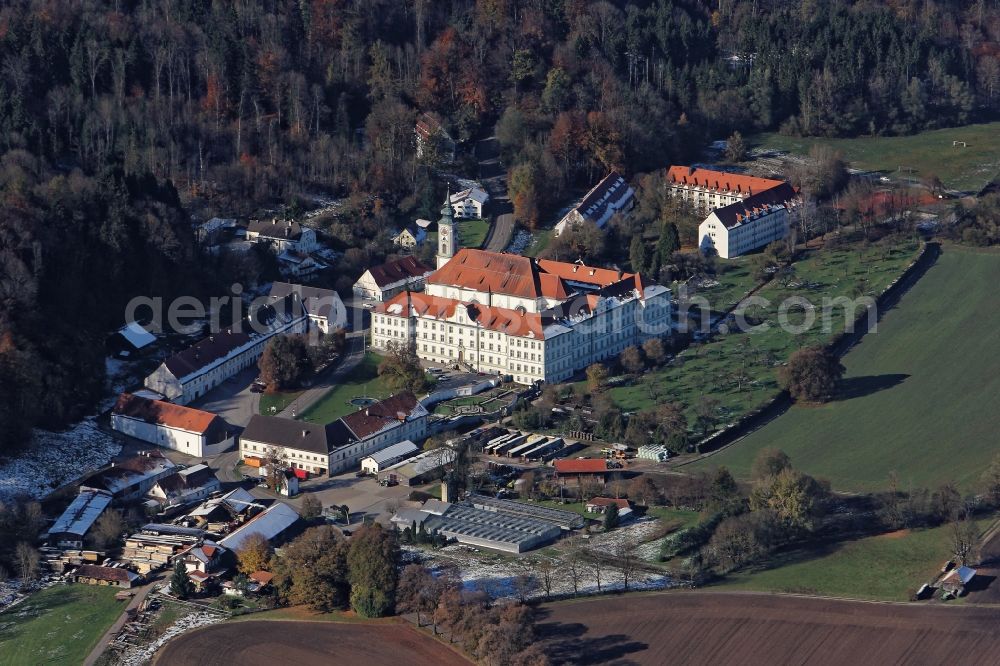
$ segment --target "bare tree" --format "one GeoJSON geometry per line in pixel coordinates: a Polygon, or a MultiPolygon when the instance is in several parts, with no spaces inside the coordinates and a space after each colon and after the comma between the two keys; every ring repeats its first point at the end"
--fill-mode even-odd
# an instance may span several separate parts
{"type": "Polygon", "coordinates": [[[544,591],[546,600],[550,598],[555,581],[557,569],[551,559],[543,557],[535,563],[534,568],[538,575],[538,578],[544,591]]]}
{"type": "Polygon", "coordinates": [[[615,546],[614,557],[614,565],[618,572],[622,582],[624,591],[628,592],[630,581],[634,581],[639,565],[639,559],[637,554],[635,542],[630,539],[623,539],[615,546]]]}
{"type": "Polygon", "coordinates": [[[283,473],[288,467],[287,456],[283,449],[272,446],[267,446],[264,451],[263,460],[263,466],[266,472],[266,477],[268,485],[271,489],[277,490],[284,481],[283,473]]]}
{"type": "Polygon", "coordinates": [[[598,591],[598,592],[602,592],[602,574],[605,569],[605,564],[600,553],[588,552],[590,568],[594,575],[598,591]]]}
{"type": "Polygon", "coordinates": [[[17,544],[15,551],[15,561],[22,584],[26,584],[33,580],[37,577],[39,568],[39,552],[27,542],[22,541],[17,544]]]}
{"type": "Polygon", "coordinates": [[[978,531],[974,522],[964,518],[952,523],[951,533],[952,543],[952,552],[961,565],[964,566],[974,559],[974,554],[978,545],[978,531]]]}
{"type": "Polygon", "coordinates": [[[563,564],[562,572],[565,578],[572,586],[574,595],[579,594],[579,588],[585,574],[583,552],[581,545],[575,538],[570,543],[568,552],[563,564]]]}

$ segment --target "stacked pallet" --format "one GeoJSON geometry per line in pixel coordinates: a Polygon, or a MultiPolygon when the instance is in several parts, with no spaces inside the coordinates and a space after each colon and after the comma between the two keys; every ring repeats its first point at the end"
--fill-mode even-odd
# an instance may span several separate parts
{"type": "Polygon", "coordinates": [[[174,555],[198,543],[199,537],[184,535],[162,535],[134,534],[126,540],[122,555],[139,573],[144,575],[169,565],[171,560],[174,555]]]}

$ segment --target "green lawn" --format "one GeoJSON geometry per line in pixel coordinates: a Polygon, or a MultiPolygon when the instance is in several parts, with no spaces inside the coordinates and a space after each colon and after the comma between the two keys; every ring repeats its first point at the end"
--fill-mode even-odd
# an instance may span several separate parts
{"type": "Polygon", "coordinates": [[[889,173],[908,167],[916,169],[916,178],[931,173],[938,175],[946,187],[976,192],[1000,172],[1000,121],[925,132],[910,136],[898,137],[862,137],[847,139],[805,138],[789,137],[774,133],[761,134],[751,137],[748,143],[757,147],[772,148],[805,155],[814,143],[829,145],[842,152],[847,160],[855,167],[889,173]],[[967,141],[967,147],[952,147],[952,141],[967,141]]]}
{"type": "Polygon", "coordinates": [[[301,395],[303,391],[289,391],[285,392],[265,393],[260,395],[259,409],[259,413],[266,415],[276,414],[284,410],[287,406],[301,395]]]}
{"type": "MultiPolygon", "coordinates": [[[[950,525],[935,528],[912,531],[907,530],[835,544],[823,553],[793,553],[769,563],[767,569],[735,573],[729,576],[717,587],[747,590],[813,594],[828,596],[899,601],[907,601],[915,590],[932,579],[943,563],[952,557],[950,545],[950,525]]],[[[985,528],[989,521],[979,521],[980,528],[985,528]]]]}
{"type": "MultiPolygon", "coordinates": [[[[767,328],[748,333],[736,332],[717,336],[707,344],[695,344],[680,354],[672,365],[644,374],[633,385],[611,388],[606,392],[626,412],[648,409],[665,401],[676,401],[685,405],[690,425],[695,423],[695,408],[701,395],[711,395],[720,401],[720,425],[733,422],[741,415],[772,400],[778,394],[777,367],[798,347],[827,342],[835,331],[842,330],[844,325],[843,309],[834,310],[830,332],[824,330],[821,317],[817,316],[815,325],[798,335],[787,332],[777,325],[779,305],[789,296],[804,297],[819,307],[824,297],[851,296],[862,281],[865,294],[877,294],[890,284],[915,257],[918,246],[915,242],[896,249],[876,247],[819,251],[811,252],[795,264],[796,278],[786,286],[772,281],[756,294],[770,301],[770,305],[759,310],[758,315],[767,328]],[[734,367],[745,367],[746,375],[741,383],[732,376],[734,367]]],[[[586,391],[586,381],[576,384],[577,392],[586,391]]],[[[795,324],[800,319],[790,312],[790,321],[795,324]]],[[[740,272],[732,280],[738,281],[740,272]]]]}
{"type": "Polygon", "coordinates": [[[653,506],[648,508],[646,515],[659,518],[666,524],[676,525],[675,529],[680,529],[690,527],[699,522],[701,514],[697,511],[661,506],[653,506]]]}
{"type": "Polygon", "coordinates": [[[489,221],[480,219],[464,219],[457,222],[457,229],[461,247],[472,248],[480,248],[484,242],[489,229],[489,221]]]}
{"type": "Polygon", "coordinates": [[[1000,409],[1000,375],[997,371],[996,355],[1000,317],[996,292],[1000,279],[1000,255],[947,246],[937,263],[879,324],[877,333],[869,333],[844,359],[848,397],[820,407],[795,407],[765,427],[698,465],[724,465],[746,479],[754,456],[764,446],[784,449],[798,468],[831,481],[835,489],[864,491],[885,486],[890,470],[897,473],[901,488],[934,486],[952,480],[966,490],[974,488],[983,470],[998,451],[996,431],[1000,409]]]}
{"type": "Polygon", "coordinates": [[[545,228],[537,229],[532,235],[532,239],[522,254],[531,257],[537,257],[547,248],[555,236],[553,228],[545,228]]]}
{"type": "Polygon", "coordinates": [[[349,403],[351,399],[364,396],[381,399],[389,396],[390,392],[378,375],[378,366],[382,360],[382,356],[369,351],[364,358],[342,382],[333,388],[321,399],[297,417],[301,419],[321,423],[329,423],[360,408],[349,403]]]}
{"type": "Polygon", "coordinates": [[[126,603],[114,600],[118,588],[75,584],[54,586],[33,594],[30,598],[6,612],[0,614],[0,666],[21,666],[27,664],[81,664],[104,633],[124,611],[126,603]]]}

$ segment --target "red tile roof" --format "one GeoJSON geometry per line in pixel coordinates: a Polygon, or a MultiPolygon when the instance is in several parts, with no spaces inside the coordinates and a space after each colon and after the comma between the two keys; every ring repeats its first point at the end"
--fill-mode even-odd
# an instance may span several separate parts
{"type": "Polygon", "coordinates": [[[380,288],[403,280],[417,278],[431,272],[433,270],[410,255],[403,258],[376,266],[369,269],[373,279],[380,288]]]}
{"type": "Polygon", "coordinates": [[[605,459],[560,459],[555,461],[554,465],[557,473],[564,474],[599,473],[604,473],[608,471],[607,462],[605,459]]]}
{"type": "Polygon", "coordinates": [[[127,393],[122,393],[112,413],[146,422],[203,434],[207,432],[219,417],[211,413],[158,400],[153,400],[127,393]]]}
{"type": "Polygon", "coordinates": [[[417,408],[418,402],[415,396],[407,391],[378,402],[340,419],[358,439],[364,439],[382,430],[392,423],[402,423],[417,408]]]}
{"type": "Polygon", "coordinates": [[[450,261],[428,277],[427,283],[448,286],[456,286],[482,292],[490,292],[530,299],[544,297],[552,299],[566,299],[574,291],[565,284],[569,281],[605,286],[632,276],[615,270],[591,267],[580,264],[547,260],[536,260],[522,256],[468,248],[463,248],[450,261]]]}
{"type": "Polygon", "coordinates": [[[606,506],[615,505],[622,509],[631,508],[628,499],[621,499],[602,497],[596,497],[586,502],[588,506],[606,506]]]}
{"type": "Polygon", "coordinates": [[[261,586],[266,585],[275,577],[273,573],[261,570],[259,570],[249,574],[248,578],[256,582],[261,586]]]}
{"type": "Polygon", "coordinates": [[[669,182],[682,185],[690,185],[717,190],[742,192],[751,195],[781,185],[783,181],[727,172],[717,171],[686,166],[672,166],[667,171],[666,178],[669,182]]]}
{"type": "Polygon", "coordinates": [[[543,337],[544,322],[542,315],[535,313],[522,313],[510,309],[471,303],[465,303],[456,299],[433,296],[423,293],[412,292],[408,294],[404,292],[376,307],[375,313],[402,316],[412,315],[442,319],[451,319],[458,307],[464,308],[468,317],[487,330],[492,330],[519,337],[533,336],[539,340],[543,337]],[[411,312],[406,311],[408,302],[411,312]]]}

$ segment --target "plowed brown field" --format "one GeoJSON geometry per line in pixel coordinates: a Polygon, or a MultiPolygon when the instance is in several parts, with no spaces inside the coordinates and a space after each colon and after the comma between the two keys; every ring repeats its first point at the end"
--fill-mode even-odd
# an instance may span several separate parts
{"type": "Polygon", "coordinates": [[[748,593],[674,592],[654,595],[613,597],[543,606],[537,627],[549,655],[559,664],[736,664],[745,665],[818,664],[861,666],[869,664],[986,664],[1000,661],[1000,609],[966,606],[885,604],[748,593]]]}
{"type": "Polygon", "coordinates": [[[259,621],[231,622],[214,625],[182,635],[168,643],[158,654],[154,663],[158,666],[217,666],[237,664],[241,666],[305,666],[339,664],[403,666],[468,666],[469,662],[458,654],[406,624],[377,624],[283,621],[259,621]]]}

